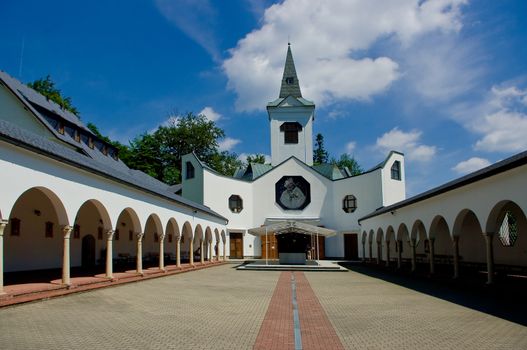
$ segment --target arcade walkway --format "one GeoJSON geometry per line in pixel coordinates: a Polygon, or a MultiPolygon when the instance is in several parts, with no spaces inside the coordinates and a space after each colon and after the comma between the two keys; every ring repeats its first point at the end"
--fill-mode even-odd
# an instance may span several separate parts
{"type": "Polygon", "coordinates": [[[389,281],[383,276],[361,269],[347,273],[294,272],[263,272],[236,271],[231,263],[193,272],[77,294],[59,298],[0,309],[0,349],[48,348],[57,349],[87,348],[92,349],[127,349],[132,348],[157,349],[249,349],[265,347],[269,349],[294,349],[295,332],[292,287],[294,281],[299,324],[298,332],[301,336],[303,349],[326,349],[330,348],[363,349],[527,349],[527,328],[519,322],[513,322],[446,299],[415,288],[415,283],[405,287],[405,280],[389,281]],[[269,341],[270,337],[280,338],[280,342],[269,341]]]}

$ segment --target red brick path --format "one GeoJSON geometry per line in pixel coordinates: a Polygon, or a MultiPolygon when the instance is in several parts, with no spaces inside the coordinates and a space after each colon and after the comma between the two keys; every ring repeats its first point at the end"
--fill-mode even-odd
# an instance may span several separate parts
{"type": "MultiPolygon", "coordinates": [[[[253,348],[265,350],[295,349],[294,333],[291,279],[292,272],[282,272],[271,300],[265,317],[253,348]]],[[[296,283],[296,291],[300,323],[302,343],[302,349],[306,350],[315,349],[331,349],[337,350],[344,349],[338,337],[318,299],[310,286],[303,272],[294,272],[296,283]]]]}

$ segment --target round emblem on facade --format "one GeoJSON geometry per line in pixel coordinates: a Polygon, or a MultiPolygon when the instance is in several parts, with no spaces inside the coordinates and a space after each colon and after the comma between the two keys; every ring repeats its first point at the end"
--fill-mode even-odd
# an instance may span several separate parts
{"type": "Polygon", "coordinates": [[[303,210],[310,202],[310,184],[302,176],[283,176],[275,185],[276,203],[282,208],[286,210],[303,210]]]}

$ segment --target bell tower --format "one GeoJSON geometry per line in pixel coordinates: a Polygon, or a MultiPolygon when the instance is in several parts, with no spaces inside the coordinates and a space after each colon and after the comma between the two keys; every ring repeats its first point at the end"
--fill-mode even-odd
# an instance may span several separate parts
{"type": "Polygon", "coordinates": [[[271,162],[274,167],[292,156],[294,156],[305,163],[310,166],[313,164],[313,136],[312,131],[315,107],[314,103],[303,98],[301,93],[300,86],[295,67],[290,44],[288,44],[287,53],[280,91],[278,99],[268,103],[267,108],[270,123],[271,145],[271,162]]]}

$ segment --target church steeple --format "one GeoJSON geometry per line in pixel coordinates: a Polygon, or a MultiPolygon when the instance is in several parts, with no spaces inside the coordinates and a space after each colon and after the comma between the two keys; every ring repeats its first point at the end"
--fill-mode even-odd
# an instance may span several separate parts
{"type": "Polygon", "coordinates": [[[291,50],[290,43],[288,43],[288,47],[286,59],[282,81],[281,86],[279,98],[285,98],[291,96],[298,98],[302,97],[302,96],[298,79],[291,50]]]}

